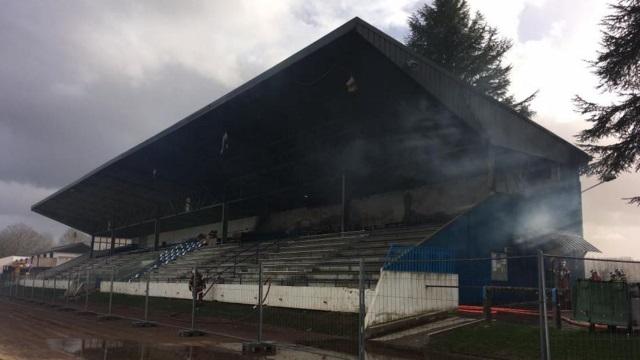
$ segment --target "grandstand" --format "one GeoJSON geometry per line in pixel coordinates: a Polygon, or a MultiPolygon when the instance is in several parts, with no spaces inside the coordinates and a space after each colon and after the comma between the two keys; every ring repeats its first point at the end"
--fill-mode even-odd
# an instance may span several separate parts
{"type": "MultiPolygon", "coordinates": [[[[579,170],[589,159],[585,153],[518,113],[461,82],[357,17],[254,79],[96,169],[33,206],[31,210],[97,237],[111,237],[111,247],[106,253],[85,255],[46,272],[42,276],[67,276],[89,272],[98,280],[108,278],[116,267],[116,281],[135,281],[149,276],[152,283],[188,282],[190,270],[197,266],[215,284],[256,284],[258,261],[274,284],[289,286],[354,288],[358,283],[359,261],[365,259],[367,287],[375,288],[384,264],[415,248],[435,244],[461,257],[489,257],[496,251],[514,254],[529,251],[514,240],[532,232],[528,220],[534,211],[545,212],[546,223],[535,229],[546,234],[562,230],[576,235],[577,240],[562,251],[574,254],[593,249],[583,238],[579,170]],[[205,244],[193,239],[212,230],[220,232],[222,244],[205,244]],[[131,239],[132,247],[115,251],[115,238],[131,239]]],[[[464,276],[492,280],[490,266],[464,276]]]]}

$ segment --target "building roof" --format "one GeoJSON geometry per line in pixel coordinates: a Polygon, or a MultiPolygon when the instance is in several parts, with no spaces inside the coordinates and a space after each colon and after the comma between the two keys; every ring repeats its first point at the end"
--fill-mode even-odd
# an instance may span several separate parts
{"type": "Polygon", "coordinates": [[[533,249],[540,249],[544,251],[554,251],[564,255],[578,253],[595,252],[599,253],[601,251],[586,240],[580,235],[573,233],[559,231],[524,240],[522,239],[515,241],[526,247],[533,249]]]}
{"type": "Polygon", "coordinates": [[[53,247],[47,251],[46,251],[42,253],[55,252],[59,252],[74,253],[81,254],[86,253],[90,251],[90,246],[84,243],[73,243],[69,244],[61,245],[53,247]]]}
{"type": "MultiPolygon", "coordinates": [[[[401,78],[409,86],[418,87],[494,145],[530,154],[565,164],[583,165],[589,158],[585,153],[538,124],[520,115],[509,107],[483,94],[359,18],[355,18],[260,75],[147,140],[111,160],[31,207],[33,211],[88,233],[106,235],[110,226],[122,237],[153,232],[153,218],[162,218],[165,229],[191,226],[220,216],[222,198],[227,204],[246,199],[252,195],[278,191],[276,186],[289,186],[282,177],[274,177],[273,172],[291,173],[293,167],[267,147],[278,143],[284,134],[302,132],[302,127],[312,127],[317,136],[339,133],[350,119],[349,115],[368,107],[372,108],[367,116],[375,116],[374,108],[379,99],[388,98],[401,99],[404,94],[389,84],[401,78]],[[355,76],[364,93],[370,91],[371,98],[358,104],[335,90],[338,83],[342,89],[348,76],[355,76]],[[230,159],[228,155],[221,155],[221,140],[227,133],[237,153],[230,159]],[[193,199],[195,211],[182,211],[184,198],[193,199]],[[342,123],[319,122],[322,116],[329,118],[342,116],[342,123]],[[265,177],[256,168],[257,164],[269,167],[270,175],[265,177]],[[371,71],[374,63],[385,71],[371,71]],[[228,189],[237,183],[237,189],[228,189]]],[[[310,139],[300,151],[304,152],[316,144],[310,139]]],[[[260,204],[252,204],[252,209],[259,208],[260,204]]]]}

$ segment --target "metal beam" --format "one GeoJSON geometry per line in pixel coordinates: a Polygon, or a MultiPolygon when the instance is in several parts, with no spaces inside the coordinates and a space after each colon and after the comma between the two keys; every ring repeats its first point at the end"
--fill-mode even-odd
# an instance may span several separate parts
{"type": "Polygon", "coordinates": [[[160,220],[157,216],[154,221],[154,251],[157,251],[159,248],[160,227],[160,220]]]}
{"type": "Polygon", "coordinates": [[[95,236],[93,233],[91,236],[90,254],[89,258],[93,258],[94,252],[95,236]]]}

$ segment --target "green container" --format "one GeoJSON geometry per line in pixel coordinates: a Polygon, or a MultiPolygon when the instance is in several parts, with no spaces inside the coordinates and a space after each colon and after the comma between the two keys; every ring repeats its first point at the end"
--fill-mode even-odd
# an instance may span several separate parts
{"type": "Polygon", "coordinates": [[[630,327],[633,323],[630,287],[637,288],[638,284],[629,284],[622,282],[597,282],[580,279],[574,284],[573,295],[573,310],[575,319],[595,324],[630,327]]]}

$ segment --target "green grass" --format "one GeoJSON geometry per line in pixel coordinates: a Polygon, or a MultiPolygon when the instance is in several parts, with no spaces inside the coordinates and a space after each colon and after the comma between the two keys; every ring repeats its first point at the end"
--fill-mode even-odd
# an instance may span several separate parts
{"type": "MultiPolygon", "coordinates": [[[[491,322],[460,328],[444,334],[433,337],[430,342],[428,350],[433,352],[466,354],[501,359],[539,359],[539,330],[537,326],[531,325],[500,322],[491,322]]],[[[573,360],[594,359],[640,359],[640,339],[639,335],[629,336],[622,334],[611,334],[604,332],[589,334],[586,329],[566,329],[562,330],[550,329],[550,338],[551,356],[554,360],[559,359],[573,360]]]]}

